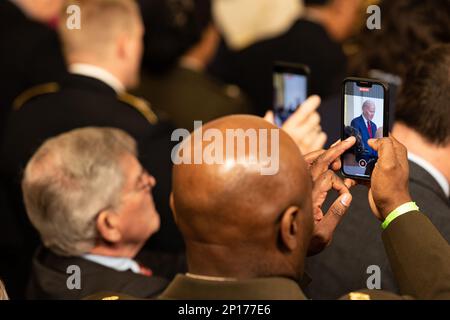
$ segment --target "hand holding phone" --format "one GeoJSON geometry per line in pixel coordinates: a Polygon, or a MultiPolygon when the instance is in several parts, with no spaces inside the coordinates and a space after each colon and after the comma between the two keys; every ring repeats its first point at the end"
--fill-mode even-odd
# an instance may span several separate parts
{"type": "Polygon", "coordinates": [[[411,201],[411,196],[409,192],[409,166],[406,147],[392,137],[382,139],[370,140],[369,143],[374,149],[378,151],[379,155],[378,165],[374,169],[369,192],[369,202],[372,212],[382,222],[392,210],[403,204],[411,201]]]}
{"type": "Polygon", "coordinates": [[[307,98],[308,94],[308,87],[309,69],[307,66],[299,64],[294,64],[282,62],[276,62],[274,66],[273,75],[274,99],[274,105],[273,107],[275,124],[280,127],[298,108],[307,98]]]}
{"type": "MultiPolygon", "coordinates": [[[[319,106],[321,101],[318,96],[311,96],[283,123],[281,127],[295,142],[303,154],[305,154],[322,149],[327,139],[327,135],[322,130],[320,123],[320,117],[316,110],[319,106]]],[[[268,111],[264,119],[273,124],[275,124],[273,111],[268,111]]]]}

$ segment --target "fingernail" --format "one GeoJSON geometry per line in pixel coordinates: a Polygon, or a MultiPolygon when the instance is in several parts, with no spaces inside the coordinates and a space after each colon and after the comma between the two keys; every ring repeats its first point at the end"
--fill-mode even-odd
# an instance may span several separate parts
{"type": "Polygon", "coordinates": [[[353,136],[348,137],[345,141],[346,142],[350,142],[353,138],[353,136]]]}
{"type": "Polygon", "coordinates": [[[349,193],[345,194],[344,194],[340,201],[344,206],[348,207],[350,204],[352,199],[351,194],[347,194],[349,193]]]}

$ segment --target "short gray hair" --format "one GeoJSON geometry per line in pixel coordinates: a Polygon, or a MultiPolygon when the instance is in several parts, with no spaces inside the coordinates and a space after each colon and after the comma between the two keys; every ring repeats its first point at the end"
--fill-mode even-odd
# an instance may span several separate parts
{"type": "Polygon", "coordinates": [[[131,33],[135,32],[136,24],[142,24],[142,20],[139,6],[135,0],[68,0],[63,10],[60,15],[59,32],[65,53],[69,54],[77,52],[85,52],[96,53],[101,57],[105,56],[105,51],[109,48],[111,43],[116,40],[120,33],[125,32],[131,33]],[[66,24],[67,18],[66,7],[73,4],[79,6],[81,13],[81,30],[74,30],[67,28],[66,24]]]}
{"type": "Polygon", "coordinates": [[[44,245],[55,253],[65,256],[76,256],[90,251],[95,245],[98,235],[96,224],[96,218],[99,212],[107,208],[116,206],[120,198],[120,194],[124,181],[124,175],[120,162],[123,156],[128,153],[137,156],[137,149],[135,140],[122,130],[109,128],[83,128],[68,132],[47,140],[38,150],[27,164],[22,182],[24,200],[28,215],[33,225],[39,232],[44,245]]]}
{"type": "Polygon", "coordinates": [[[370,105],[374,105],[372,106],[376,107],[376,104],[371,100],[368,100],[364,101],[364,102],[362,106],[362,109],[366,108],[364,107],[369,107],[370,105]]]}

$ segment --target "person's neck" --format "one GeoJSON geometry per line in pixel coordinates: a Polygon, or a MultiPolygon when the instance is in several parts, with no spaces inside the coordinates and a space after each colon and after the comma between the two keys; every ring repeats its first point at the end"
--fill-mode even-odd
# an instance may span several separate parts
{"type": "Polygon", "coordinates": [[[437,146],[429,142],[418,133],[404,124],[398,122],[393,126],[392,134],[398,141],[405,145],[408,151],[425,160],[431,164],[446,177],[447,181],[450,181],[450,145],[442,147],[441,146],[437,146]]]}
{"type": "Polygon", "coordinates": [[[115,245],[99,244],[89,251],[90,254],[105,256],[114,257],[124,257],[133,259],[137,255],[140,250],[142,246],[134,245],[115,245]]]}
{"type": "MultiPolygon", "coordinates": [[[[89,57],[77,56],[67,58],[68,68],[70,72],[71,66],[78,65],[86,65],[101,69],[111,75],[117,83],[118,88],[114,89],[121,89],[118,91],[126,90],[126,86],[124,77],[120,71],[111,63],[100,61],[98,59],[94,59],[89,57]]],[[[101,80],[103,79],[98,79],[101,80]]]]}
{"type": "Polygon", "coordinates": [[[305,13],[305,17],[309,20],[321,25],[326,30],[330,37],[336,38],[335,31],[334,33],[335,24],[333,19],[337,19],[332,9],[328,6],[307,6],[305,13]]]}
{"type": "Polygon", "coordinates": [[[298,277],[297,270],[290,270],[290,266],[284,264],[275,256],[268,253],[263,254],[260,259],[255,251],[242,249],[230,248],[218,245],[210,245],[188,242],[186,244],[186,251],[189,274],[191,275],[214,279],[215,278],[240,280],[267,277],[283,277],[295,279],[298,277]]]}

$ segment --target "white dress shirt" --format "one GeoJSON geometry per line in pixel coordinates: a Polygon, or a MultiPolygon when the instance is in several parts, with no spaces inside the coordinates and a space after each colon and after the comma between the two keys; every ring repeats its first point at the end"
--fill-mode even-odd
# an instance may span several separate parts
{"type": "Polygon", "coordinates": [[[364,114],[362,114],[362,115],[366,128],[368,128],[368,122],[369,120],[365,118],[364,114]]]}
{"type": "Polygon", "coordinates": [[[68,69],[70,73],[89,77],[94,78],[103,82],[112,88],[118,93],[125,91],[125,87],[120,81],[120,80],[108,71],[102,68],[93,65],[81,63],[75,63],[70,65],[68,69]]]}
{"type": "Polygon", "coordinates": [[[416,164],[422,168],[426,171],[434,178],[441,188],[446,196],[450,198],[450,186],[448,181],[444,175],[436,168],[430,163],[424,159],[410,152],[408,152],[408,159],[416,164]]]}
{"type": "Polygon", "coordinates": [[[81,256],[82,258],[90,261],[118,271],[125,271],[130,270],[138,275],[142,272],[138,263],[132,259],[124,257],[115,257],[99,255],[89,254],[85,254],[81,256]]]}

